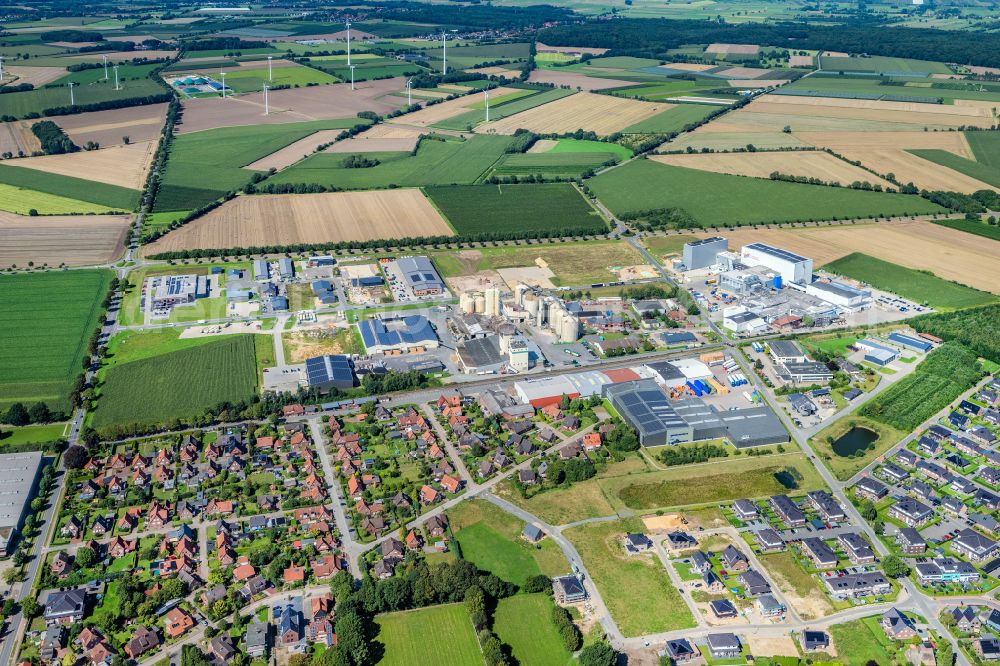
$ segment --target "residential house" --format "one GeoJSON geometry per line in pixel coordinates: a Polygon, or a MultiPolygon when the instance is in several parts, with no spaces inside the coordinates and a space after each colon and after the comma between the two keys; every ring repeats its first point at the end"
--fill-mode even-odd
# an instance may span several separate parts
{"type": "Polygon", "coordinates": [[[958,606],[947,611],[955,621],[955,627],[960,631],[965,633],[976,634],[980,631],[981,626],[981,622],[974,607],[970,606],[958,606]]]}
{"type": "Polygon", "coordinates": [[[746,571],[749,567],[749,563],[745,555],[732,545],[728,545],[723,551],[721,557],[722,563],[725,569],[729,571],[746,571]]]}
{"type": "Polygon", "coordinates": [[[858,495],[874,501],[878,501],[888,495],[888,489],[884,484],[877,480],[870,477],[864,477],[855,485],[855,490],[858,495]]]}
{"type": "Polygon", "coordinates": [[[164,629],[168,637],[172,638],[176,638],[182,635],[195,626],[195,621],[185,610],[179,607],[174,607],[164,615],[164,629]]]}
{"type": "Polygon", "coordinates": [[[733,503],[732,508],[733,512],[738,519],[744,522],[759,519],[759,510],[755,502],[745,499],[738,499],[733,503]]]}
{"type": "Polygon", "coordinates": [[[48,625],[58,624],[63,625],[75,624],[81,622],[85,615],[87,599],[86,590],[79,588],[55,591],[50,593],[46,601],[43,617],[48,625]]]}
{"type": "Polygon", "coordinates": [[[972,561],[981,562],[996,556],[998,552],[998,546],[997,542],[971,529],[967,528],[960,531],[950,542],[951,548],[960,555],[972,561]]]}
{"type": "Polygon", "coordinates": [[[857,532],[846,532],[838,535],[838,542],[853,564],[857,565],[864,564],[869,564],[875,561],[875,554],[867,542],[857,532]]]}
{"type": "Polygon", "coordinates": [[[805,525],[806,519],[805,515],[797,505],[786,495],[777,495],[769,498],[769,502],[772,508],[786,525],[793,528],[800,527],[805,525]]]}
{"type": "Polygon", "coordinates": [[[155,630],[151,630],[145,626],[140,624],[133,633],[131,638],[123,648],[126,655],[132,659],[136,660],[146,653],[156,649],[161,643],[159,635],[155,630]]]}
{"type": "Polygon", "coordinates": [[[896,542],[905,554],[918,554],[926,552],[927,544],[916,529],[908,527],[898,531],[895,538],[896,542]]]}
{"type": "Polygon", "coordinates": [[[837,565],[838,559],[834,551],[827,546],[825,542],[818,538],[814,537],[811,537],[801,540],[802,552],[812,563],[815,568],[820,569],[828,569],[833,568],[837,565]]]}
{"type": "Polygon", "coordinates": [[[270,644],[270,624],[265,621],[256,621],[250,623],[247,627],[245,638],[246,649],[248,656],[254,659],[266,658],[270,644]]]}
{"type": "Polygon", "coordinates": [[[764,594],[771,592],[771,587],[761,574],[753,570],[749,570],[740,574],[738,578],[739,583],[743,586],[748,596],[753,597],[758,597],[764,594]]]}
{"type": "Polygon", "coordinates": [[[731,633],[713,633],[707,635],[707,643],[709,652],[712,658],[719,660],[740,658],[742,650],[742,644],[736,635],[731,633]]]}
{"type": "Polygon", "coordinates": [[[629,533],[624,536],[623,541],[626,553],[630,555],[645,552],[653,548],[653,543],[645,534],[629,533]]]}
{"type": "Polygon", "coordinates": [[[660,655],[669,659],[671,663],[676,665],[689,663],[693,661],[701,659],[701,653],[686,639],[680,638],[667,641],[664,648],[660,653],[660,655]]]}
{"type": "Polygon", "coordinates": [[[897,520],[910,527],[917,527],[923,524],[932,518],[933,512],[931,508],[916,500],[906,497],[896,497],[894,504],[888,509],[888,515],[897,520]]]}

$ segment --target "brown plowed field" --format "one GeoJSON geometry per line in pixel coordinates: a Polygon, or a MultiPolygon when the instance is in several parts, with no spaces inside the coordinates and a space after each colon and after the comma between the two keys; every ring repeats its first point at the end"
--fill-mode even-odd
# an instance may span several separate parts
{"type": "Polygon", "coordinates": [[[705,53],[722,54],[737,54],[750,55],[757,54],[760,48],[758,45],[733,44],[723,43],[713,43],[706,46],[705,53]]]}
{"type": "MultiPolygon", "coordinates": [[[[888,223],[784,229],[739,229],[726,232],[731,247],[739,247],[757,241],[774,245],[812,258],[817,267],[853,252],[861,252],[884,260],[920,270],[927,270],[944,279],[955,280],[973,287],[994,293],[1000,293],[1000,242],[923,221],[900,221],[888,223]]],[[[708,237],[714,234],[700,231],[697,236],[708,237]]]]}
{"type": "Polygon", "coordinates": [[[558,86],[567,86],[588,91],[631,86],[637,83],[621,80],[592,77],[577,73],[552,70],[533,70],[529,77],[529,82],[540,83],[548,83],[558,86]]]}
{"type": "Polygon", "coordinates": [[[654,103],[582,92],[513,115],[503,119],[485,124],[476,129],[477,133],[511,134],[521,128],[544,134],[573,132],[578,129],[595,132],[599,135],[609,135],[673,107],[671,104],[654,103]]]}
{"type": "Polygon", "coordinates": [[[143,189],[147,172],[155,152],[156,144],[151,141],[66,154],[46,155],[6,161],[7,165],[78,178],[139,190],[143,189]]]}
{"type": "Polygon", "coordinates": [[[803,151],[799,152],[778,152],[683,154],[657,155],[650,157],[655,161],[671,165],[721,173],[767,178],[775,171],[788,175],[812,177],[847,185],[855,181],[867,182],[893,188],[892,184],[862,169],[823,151],[803,151]]]}
{"type": "Polygon", "coordinates": [[[447,236],[455,233],[419,189],[397,189],[379,191],[284,195],[240,196],[147,246],[142,250],[145,256],[167,251],[204,248],[208,249],[383,239],[424,236],[447,236]]]}
{"type": "Polygon", "coordinates": [[[389,103],[382,97],[404,89],[405,79],[397,78],[358,82],[355,91],[351,91],[349,84],[338,84],[271,91],[269,95],[270,114],[265,116],[262,93],[254,93],[224,98],[216,97],[184,100],[182,121],[178,129],[179,134],[223,127],[287,123],[353,117],[359,112],[367,110],[382,114],[399,108],[398,104],[389,103]]]}
{"type": "Polygon", "coordinates": [[[164,123],[167,104],[159,104],[77,114],[52,118],[76,144],[82,146],[91,141],[99,143],[102,148],[122,144],[124,136],[129,136],[131,142],[151,141],[158,138],[164,123]]]}
{"type": "Polygon", "coordinates": [[[70,266],[90,265],[107,263],[117,259],[121,252],[131,221],[129,216],[50,216],[28,217],[0,211],[0,237],[4,238],[0,246],[0,266],[17,265],[24,268],[30,260],[37,266],[44,264],[58,266],[63,263],[70,266]]]}

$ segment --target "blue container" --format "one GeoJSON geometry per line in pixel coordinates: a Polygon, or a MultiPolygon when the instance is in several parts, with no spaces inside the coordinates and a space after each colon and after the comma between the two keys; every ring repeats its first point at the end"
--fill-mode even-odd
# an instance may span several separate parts
{"type": "Polygon", "coordinates": [[[783,284],[781,275],[775,275],[773,278],[773,289],[781,289],[783,284]]]}

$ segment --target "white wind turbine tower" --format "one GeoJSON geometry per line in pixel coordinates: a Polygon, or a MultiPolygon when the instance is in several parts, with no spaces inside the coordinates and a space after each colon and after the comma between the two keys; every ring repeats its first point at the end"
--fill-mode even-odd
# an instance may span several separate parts
{"type": "Polygon", "coordinates": [[[108,62],[107,55],[102,53],[104,71],[105,77],[106,82],[109,78],[108,67],[108,62]]]}
{"type": "Polygon", "coordinates": [[[115,82],[115,89],[116,91],[120,90],[119,81],[119,76],[118,71],[119,67],[116,63],[113,67],[115,82]]]}
{"type": "Polygon", "coordinates": [[[406,86],[408,101],[408,106],[412,106],[412,91],[411,93],[412,85],[412,77],[406,81],[406,86]]]}
{"type": "Polygon", "coordinates": [[[226,97],[226,93],[225,74],[224,70],[219,73],[221,74],[222,86],[222,96],[224,100],[226,97]]]}
{"type": "Polygon", "coordinates": [[[71,81],[68,84],[70,95],[70,105],[72,106],[76,105],[75,104],[73,89],[75,83],[71,81]]]}
{"type": "Polygon", "coordinates": [[[269,77],[269,81],[273,81],[272,66],[272,56],[268,55],[270,56],[267,56],[268,65],[269,77]]]}
{"type": "Polygon", "coordinates": [[[489,123],[489,90],[484,90],[485,104],[485,121],[489,123]]]}
{"type": "Polygon", "coordinates": [[[263,91],[265,111],[265,115],[269,115],[268,92],[268,86],[265,82],[263,86],[263,91]]]}
{"type": "Polygon", "coordinates": [[[353,65],[350,65],[351,77],[351,88],[353,92],[355,89],[355,78],[354,73],[355,69],[355,65],[351,64],[353,65]]]}
{"type": "Polygon", "coordinates": [[[348,18],[346,22],[346,28],[347,50],[347,65],[350,66],[351,64],[351,59],[350,36],[350,30],[351,24],[348,18]]]}
{"type": "Polygon", "coordinates": [[[0,81],[4,80],[3,79],[3,58],[4,57],[0,56],[0,81]]]}
{"type": "Polygon", "coordinates": [[[442,53],[443,59],[442,72],[443,76],[447,74],[447,68],[446,45],[446,32],[442,31],[442,53]]]}

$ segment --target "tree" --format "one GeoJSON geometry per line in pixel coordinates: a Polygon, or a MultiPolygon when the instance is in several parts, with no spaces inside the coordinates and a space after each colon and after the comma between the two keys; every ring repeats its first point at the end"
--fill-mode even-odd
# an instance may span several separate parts
{"type": "Polygon", "coordinates": [[[67,468],[72,469],[82,469],[89,459],[89,455],[86,449],[78,445],[73,445],[68,448],[64,454],[64,463],[67,468]]]}
{"type": "Polygon", "coordinates": [[[24,578],[24,573],[20,568],[12,567],[4,571],[3,578],[8,585],[11,585],[16,582],[22,581],[24,578]]]}
{"type": "Polygon", "coordinates": [[[877,509],[871,501],[865,501],[862,505],[861,510],[861,514],[863,518],[870,522],[874,521],[877,517],[877,509]]]}
{"type": "Polygon", "coordinates": [[[4,415],[3,422],[15,426],[23,426],[30,423],[30,416],[23,404],[19,402],[14,402],[8,409],[4,415]]]}
{"type": "Polygon", "coordinates": [[[76,557],[76,561],[77,565],[83,568],[90,568],[97,560],[97,555],[94,550],[88,547],[82,547],[77,550],[76,557]]]}
{"type": "Polygon", "coordinates": [[[363,666],[369,662],[369,649],[365,633],[365,624],[359,615],[353,611],[336,614],[335,631],[338,640],[338,644],[344,655],[353,666],[363,666]]]}
{"type": "Polygon", "coordinates": [[[950,641],[942,637],[938,642],[935,652],[937,666],[951,666],[954,662],[954,654],[953,647],[950,641]]]}
{"type": "Polygon", "coordinates": [[[466,589],[464,599],[466,608],[469,614],[474,627],[478,630],[486,625],[488,620],[485,595],[482,589],[477,585],[473,585],[466,589]]]}
{"type": "Polygon", "coordinates": [[[52,419],[52,415],[47,405],[43,402],[40,401],[33,404],[29,410],[29,414],[30,418],[33,423],[49,423],[52,419]]]}
{"type": "Polygon", "coordinates": [[[900,578],[908,575],[910,568],[902,559],[895,555],[889,555],[882,559],[883,571],[891,578],[900,578]]]}
{"type": "Polygon", "coordinates": [[[617,653],[607,642],[597,642],[586,647],[580,652],[579,661],[581,666],[614,666],[617,660],[617,653]]]}
{"type": "Polygon", "coordinates": [[[21,603],[21,609],[24,616],[29,619],[38,616],[41,610],[40,606],[34,597],[28,596],[21,603]]]}

